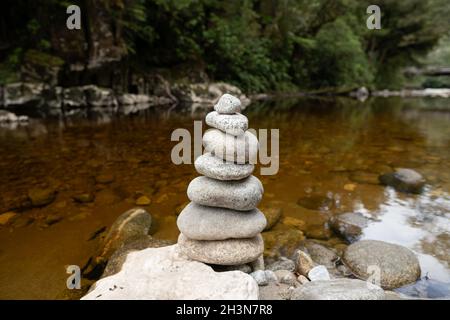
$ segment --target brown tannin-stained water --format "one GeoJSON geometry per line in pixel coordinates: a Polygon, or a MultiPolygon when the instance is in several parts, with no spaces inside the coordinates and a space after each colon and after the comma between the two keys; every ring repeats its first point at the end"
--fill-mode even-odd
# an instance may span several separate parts
{"type": "MultiPolygon", "coordinates": [[[[95,252],[102,232],[122,213],[135,206],[136,199],[144,194],[152,202],[145,207],[153,216],[152,235],[156,238],[176,241],[178,234],[176,223],[177,213],[188,200],[186,194],[187,185],[197,175],[193,165],[176,165],[171,162],[171,149],[177,142],[171,142],[171,132],[178,127],[193,131],[193,119],[203,119],[205,111],[195,112],[160,108],[130,113],[100,113],[59,115],[43,118],[35,117],[28,125],[15,128],[0,127],[0,213],[16,211],[13,222],[0,228],[0,298],[20,298],[43,299],[66,298],[67,265],[84,265],[95,252]],[[27,200],[28,191],[36,188],[40,190],[56,190],[56,197],[40,207],[31,207],[27,200]]],[[[406,246],[418,254],[423,274],[438,282],[436,290],[447,290],[450,281],[450,101],[445,99],[390,99],[370,100],[362,103],[351,100],[290,100],[251,104],[244,112],[253,128],[280,129],[280,169],[276,176],[261,176],[258,167],[255,173],[263,182],[266,191],[261,207],[275,200],[282,207],[284,216],[305,220],[304,234],[309,238],[318,239],[332,246],[344,242],[329,230],[327,219],[340,213],[359,212],[371,219],[360,238],[381,240],[406,246]],[[424,192],[419,195],[402,194],[377,183],[377,176],[398,167],[411,168],[422,174],[428,180],[424,192]]]]}

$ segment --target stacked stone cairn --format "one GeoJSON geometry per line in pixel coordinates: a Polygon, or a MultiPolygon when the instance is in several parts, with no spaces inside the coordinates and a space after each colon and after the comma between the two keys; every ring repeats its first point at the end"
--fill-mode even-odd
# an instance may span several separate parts
{"type": "Polygon", "coordinates": [[[256,208],[262,198],[264,190],[262,184],[259,179],[252,175],[258,151],[258,141],[255,135],[248,131],[248,118],[241,114],[241,101],[230,94],[224,94],[214,106],[214,110],[206,115],[206,124],[214,128],[206,131],[203,137],[204,154],[195,160],[195,169],[202,175],[192,180],[187,188],[187,195],[191,201],[180,214],[177,221],[178,228],[181,232],[177,242],[181,251],[191,259],[212,265],[233,266],[239,266],[250,264],[255,269],[263,269],[262,255],[264,250],[264,245],[261,233],[265,227],[267,222],[263,213],[256,208]]]}

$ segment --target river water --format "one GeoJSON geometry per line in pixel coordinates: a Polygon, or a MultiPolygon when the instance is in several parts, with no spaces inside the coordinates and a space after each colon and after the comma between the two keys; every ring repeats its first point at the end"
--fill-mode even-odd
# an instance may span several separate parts
{"type": "MultiPolygon", "coordinates": [[[[155,238],[175,241],[177,237],[176,214],[187,201],[186,190],[188,184],[197,174],[192,165],[176,165],[171,162],[171,149],[177,143],[170,140],[172,131],[177,128],[193,129],[193,120],[203,120],[206,111],[187,108],[150,108],[145,110],[72,111],[65,113],[18,110],[32,117],[29,124],[16,127],[0,127],[0,214],[21,206],[11,224],[0,228],[0,298],[27,298],[38,299],[71,298],[65,289],[68,265],[84,265],[96,250],[100,238],[95,236],[111,224],[118,215],[135,206],[136,198],[145,195],[152,201],[146,208],[152,215],[154,221],[151,232],[155,238]],[[57,190],[56,199],[44,207],[30,208],[24,204],[29,190],[35,188],[57,190]],[[77,203],[72,197],[88,193],[96,198],[90,203],[77,203]]],[[[450,287],[450,104],[448,99],[415,99],[383,98],[360,102],[348,99],[331,99],[301,99],[254,103],[245,110],[252,128],[280,129],[280,169],[275,176],[261,176],[255,171],[266,187],[262,206],[275,203],[282,208],[284,216],[291,216],[306,221],[306,237],[332,244],[342,241],[330,231],[323,218],[348,212],[359,212],[372,219],[360,238],[382,240],[403,245],[413,250],[419,257],[423,275],[435,280],[439,290],[450,287]],[[428,180],[422,195],[403,194],[378,184],[376,176],[397,167],[413,168],[428,180]],[[324,199],[331,205],[323,206],[324,199]]]]}

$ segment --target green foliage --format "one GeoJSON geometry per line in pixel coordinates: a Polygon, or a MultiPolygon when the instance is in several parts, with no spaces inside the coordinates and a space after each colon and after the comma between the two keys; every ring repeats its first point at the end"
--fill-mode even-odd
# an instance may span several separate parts
{"type": "MultiPolygon", "coordinates": [[[[127,64],[141,68],[163,68],[176,70],[182,65],[198,66],[205,69],[212,79],[231,82],[250,92],[275,91],[289,91],[299,89],[350,88],[360,86],[395,88],[402,85],[402,67],[426,62],[420,58],[425,56],[439,43],[440,53],[428,59],[448,64],[450,43],[438,40],[448,33],[448,18],[450,11],[448,0],[380,0],[376,2],[381,8],[381,30],[367,30],[366,25],[366,7],[373,3],[369,0],[181,0],[113,0],[83,1],[79,0],[72,2],[81,6],[84,19],[88,22],[93,10],[102,10],[102,16],[112,17],[109,22],[117,44],[125,46],[128,50],[127,64]]],[[[49,0],[43,1],[5,0],[0,3],[0,43],[7,45],[0,47],[1,78],[6,79],[15,74],[24,58],[39,63],[56,63],[53,58],[60,56],[70,59],[70,54],[62,55],[60,46],[54,44],[61,35],[60,28],[64,24],[65,8],[71,1],[49,0]],[[22,48],[26,55],[14,53],[16,48],[22,48]]],[[[74,47],[87,51],[92,49],[92,43],[89,47],[81,41],[89,42],[89,36],[99,30],[82,30],[81,36],[67,39],[68,43],[75,43],[74,47]]],[[[79,59],[83,53],[73,55],[79,59]]],[[[84,28],[90,28],[88,23],[84,28]]]]}
{"type": "Polygon", "coordinates": [[[4,84],[11,83],[15,82],[19,80],[17,71],[21,60],[22,52],[22,48],[16,48],[0,65],[0,84],[4,84]]]}

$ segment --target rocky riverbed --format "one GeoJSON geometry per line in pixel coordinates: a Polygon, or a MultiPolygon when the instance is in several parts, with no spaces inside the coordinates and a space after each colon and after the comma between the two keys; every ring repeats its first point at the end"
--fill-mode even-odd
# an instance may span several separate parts
{"type": "MultiPolygon", "coordinates": [[[[269,272],[265,273],[267,285],[258,287],[260,298],[294,287],[297,295],[284,297],[315,297],[315,290],[323,285],[337,287],[348,285],[364,296],[359,283],[338,280],[364,276],[357,267],[351,268],[346,260],[349,243],[357,244],[367,239],[378,240],[408,248],[418,258],[421,272],[419,281],[395,289],[383,288],[384,296],[392,297],[391,290],[414,297],[437,298],[447,296],[450,279],[448,249],[449,187],[449,115],[440,108],[425,109],[430,102],[433,107],[437,102],[417,100],[417,106],[390,98],[357,105],[347,100],[342,104],[338,101],[283,101],[250,105],[244,112],[253,128],[280,128],[280,172],[275,176],[260,176],[265,191],[264,198],[258,207],[266,216],[268,223],[262,234],[265,244],[265,270],[272,270],[278,280],[269,272]],[[419,192],[405,192],[400,179],[405,175],[398,168],[413,170],[421,175],[419,192]],[[297,272],[298,249],[310,256],[316,268],[312,274],[297,272]],[[325,267],[331,280],[315,280],[317,284],[308,284],[309,277],[320,279],[326,276],[325,267]],[[316,287],[305,293],[296,291],[301,287],[298,283],[316,287]],[[383,174],[390,174],[390,180],[379,179],[383,174]]],[[[192,119],[204,119],[205,111],[189,109],[174,110],[152,108],[128,114],[83,113],[42,119],[32,113],[27,124],[0,128],[0,175],[3,182],[0,186],[0,268],[0,296],[4,298],[80,298],[101,275],[111,275],[120,270],[126,252],[175,243],[178,237],[176,224],[177,216],[188,202],[186,192],[188,184],[197,174],[192,166],[176,166],[170,162],[170,133],[176,128],[192,128],[192,119]],[[143,231],[125,241],[122,249],[101,251],[111,238],[114,221],[122,214],[135,207],[143,209],[151,215],[151,219],[142,219],[143,231]],[[82,290],[66,290],[65,285],[68,276],[64,266],[77,264],[83,269],[82,290]],[[120,257],[115,265],[105,263],[113,256],[120,257]]],[[[378,288],[372,298],[381,298],[378,288]]],[[[222,267],[212,266],[215,271],[224,271],[222,267]]],[[[411,277],[417,275],[417,269],[412,269],[411,277]]],[[[244,265],[241,270],[252,271],[244,265]]]]}

